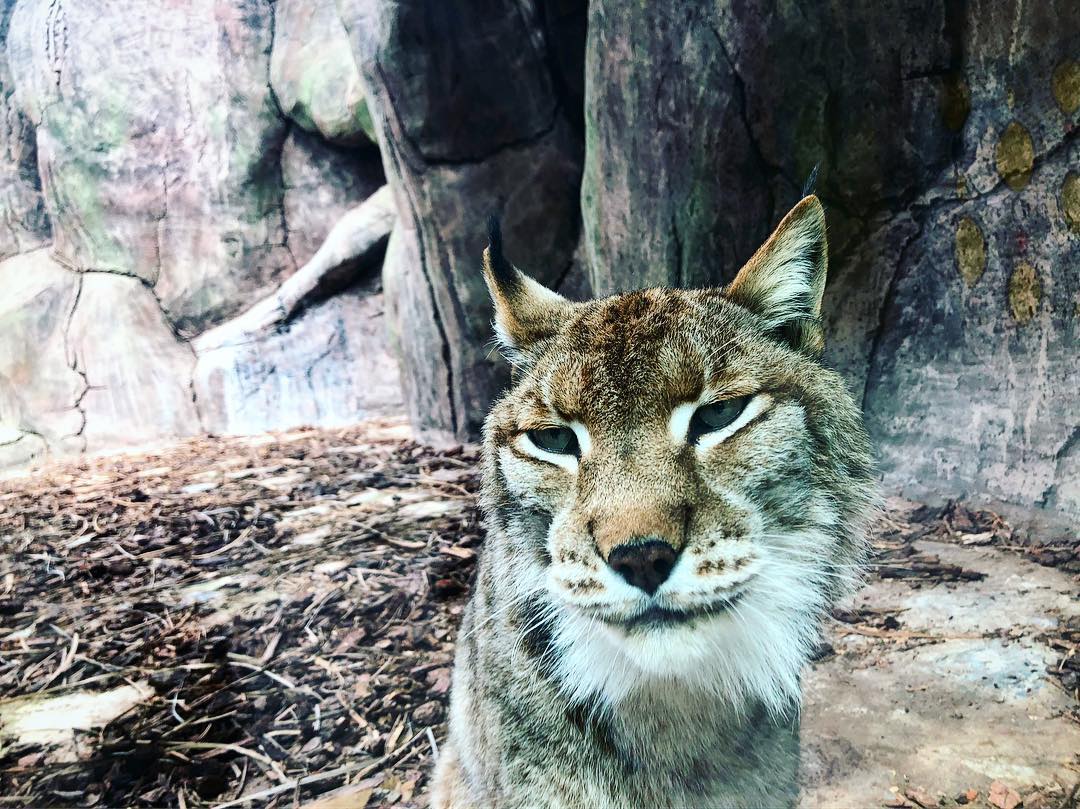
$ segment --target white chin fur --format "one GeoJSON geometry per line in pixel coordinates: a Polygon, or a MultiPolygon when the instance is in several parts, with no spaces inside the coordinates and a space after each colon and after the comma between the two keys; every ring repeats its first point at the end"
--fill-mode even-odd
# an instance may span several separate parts
{"type": "Polygon", "coordinates": [[[800,672],[817,643],[819,619],[826,605],[819,590],[786,565],[778,565],[755,579],[743,598],[728,611],[693,623],[631,634],[571,609],[560,610],[555,636],[563,691],[572,701],[598,700],[601,707],[614,708],[628,695],[652,688],[667,689],[682,687],[723,699],[737,709],[750,702],[759,701],[778,714],[797,709],[800,672]]]}

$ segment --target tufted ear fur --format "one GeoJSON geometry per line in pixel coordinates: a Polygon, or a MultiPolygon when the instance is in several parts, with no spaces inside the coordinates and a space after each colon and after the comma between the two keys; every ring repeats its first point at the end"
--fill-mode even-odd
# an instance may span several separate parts
{"type": "Polygon", "coordinates": [[[500,224],[493,216],[488,222],[489,244],[483,255],[483,267],[485,280],[494,305],[495,313],[494,327],[500,343],[513,360],[523,352],[527,352],[534,344],[554,334],[575,305],[514,268],[503,256],[500,224]]]}
{"type": "Polygon", "coordinates": [[[820,355],[824,347],[824,339],[820,319],[821,306],[827,271],[827,247],[824,212],[818,197],[811,195],[801,200],[784,218],[770,237],[746,264],[724,291],[728,299],[750,310],[766,321],[768,330],[796,349],[815,356],[820,355]]]}

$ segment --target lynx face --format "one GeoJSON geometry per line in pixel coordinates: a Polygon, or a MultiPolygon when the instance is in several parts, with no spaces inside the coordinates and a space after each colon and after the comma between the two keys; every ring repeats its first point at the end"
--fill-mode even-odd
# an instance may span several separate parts
{"type": "Polygon", "coordinates": [[[491,574],[513,590],[513,601],[530,619],[518,627],[523,647],[545,636],[536,654],[571,700],[595,700],[610,708],[633,692],[680,684],[739,700],[756,697],[779,711],[790,705],[824,611],[855,579],[863,554],[863,535],[873,488],[868,444],[858,410],[839,377],[816,362],[823,342],[818,321],[826,264],[823,211],[811,196],[797,206],[728,288],[704,290],[649,289],[585,303],[570,303],[515,270],[502,258],[497,231],[485,256],[485,274],[496,305],[496,329],[519,373],[511,391],[496,404],[486,424],[485,506],[493,523],[491,557],[507,560],[491,574]]]}

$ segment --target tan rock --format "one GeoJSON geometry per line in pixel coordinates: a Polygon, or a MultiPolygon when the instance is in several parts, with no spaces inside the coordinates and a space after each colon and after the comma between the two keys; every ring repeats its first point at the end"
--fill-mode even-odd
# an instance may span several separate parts
{"type": "Polygon", "coordinates": [[[364,94],[359,71],[355,62],[347,33],[339,14],[335,0],[279,0],[275,5],[275,33],[270,65],[270,82],[283,112],[302,127],[335,142],[348,144],[373,143],[376,139],[364,94]]]}
{"type": "Polygon", "coordinates": [[[84,439],[88,450],[138,445],[157,440],[194,434],[201,430],[190,383],[195,358],[191,348],[176,337],[149,288],[136,279],[107,273],[84,273],[79,298],[71,318],[68,334],[70,356],[76,368],[85,376],[87,387],[79,408],[85,413],[84,439]]]}

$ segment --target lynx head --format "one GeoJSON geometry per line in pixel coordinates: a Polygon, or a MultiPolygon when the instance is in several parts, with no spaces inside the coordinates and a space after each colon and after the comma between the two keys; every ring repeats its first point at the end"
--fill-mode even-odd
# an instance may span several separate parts
{"type": "Polygon", "coordinates": [[[824,340],[819,318],[827,265],[824,213],[816,196],[800,201],[731,283],[723,289],[648,289],[583,303],[570,302],[519,272],[504,259],[497,224],[484,255],[485,277],[494,302],[496,333],[515,368],[515,382],[486,420],[484,505],[492,525],[488,563],[502,568],[492,574],[533,620],[517,622],[523,645],[537,648],[526,633],[544,633],[539,662],[569,697],[612,707],[640,689],[690,688],[724,695],[737,704],[756,699],[779,711],[791,705],[822,616],[858,575],[873,484],[870,450],[859,410],[838,375],[818,363],[824,340]]]}

